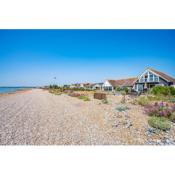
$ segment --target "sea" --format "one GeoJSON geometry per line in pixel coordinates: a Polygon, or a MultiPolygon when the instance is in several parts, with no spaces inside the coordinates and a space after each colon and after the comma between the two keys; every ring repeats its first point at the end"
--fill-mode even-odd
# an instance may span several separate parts
{"type": "Polygon", "coordinates": [[[8,93],[12,93],[17,91],[26,89],[30,89],[33,87],[0,87],[0,94],[8,93]]]}

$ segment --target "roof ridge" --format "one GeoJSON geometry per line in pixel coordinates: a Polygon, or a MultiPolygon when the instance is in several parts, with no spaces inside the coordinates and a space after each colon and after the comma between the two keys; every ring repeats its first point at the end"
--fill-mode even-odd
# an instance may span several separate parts
{"type": "Polygon", "coordinates": [[[156,70],[152,68],[148,69],[154,72],[160,76],[161,77],[169,81],[175,80],[174,79],[174,78],[163,72],[156,70]]]}

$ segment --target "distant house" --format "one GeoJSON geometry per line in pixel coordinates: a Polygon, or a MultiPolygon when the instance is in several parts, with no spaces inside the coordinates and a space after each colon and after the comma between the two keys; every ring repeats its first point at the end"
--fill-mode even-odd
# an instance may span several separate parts
{"type": "Polygon", "coordinates": [[[102,90],[103,83],[94,83],[96,84],[92,84],[91,89],[96,90],[102,90]]]}
{"type": "Polygon", "coordinates": [[[83,87],[86,89],[91,89],[92,85],[92,83],[83,83],[83,87]]]}
{"type": "Polygon", "coordinates": [[[104,91],[112,91],[116,89],[118,87],[123,88],[128,87],[126,88],[132,89],[134,85],[137,80],[137,78],[127,78],[127,79],[111,80],[106,80],[103,85],[102,88],[104,91]]]}
{"type": "Polygon", "coordinates": [[[78,83],[70,85],[71,88],[79,88],[90,89],[91,87],[91,83],[78,83]]]}
{"type": "Polygon", "coordinates": [[[76,88],[80,85],[77,83],[76,84],[72,84],[71,83],[70,88],[76,88]]]}
{"type": "Polygon", "coordinates": [[[137,91],[141,91],[149,89],[155,86],[174,86],[175,84],[175,79],[164,73],[153,69],[151,68],[147,68],[140,76],[139,74],[137,81],[135,82],[134,89],[137,91]]]}
{"type": "Polygon", "coordinates": [[[147,90],[155,86],[175,86],[175,79],[164,73],[153,69],[151,68],[147,68],[142,74],[135,78],[122,79],[118,80],[106,80],[101,88],[106,91],[111,91],[115,90],[116,87],[124,88],[125,87],[129,88],[131,90],[138,91],[142,91],[147,90]]]}

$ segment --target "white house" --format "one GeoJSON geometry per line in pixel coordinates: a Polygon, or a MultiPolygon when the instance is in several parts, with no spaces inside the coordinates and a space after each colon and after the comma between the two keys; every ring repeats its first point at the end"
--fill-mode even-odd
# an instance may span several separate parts
{"type": "Polygon", "coordinates": [[[93,90],[102,90],[103,83],[94,83],[96,84],[92,84],[91,87],[93,90]]]}
{"type": "Polygon", "coordinates": [[[111,82],[116,80],[107,80],[103,83],[102,88],[102,90],[107,91],[113,91],[115,87],[114,83],[111,82]]]}
{"type": "Polygon", "coordinates": [[[113,80],[106,80],[103,85],[103,87],[102,85],[103,90],[107,91],[111,91],[115,90],[116,87],[124,88],[125,87],[129,88],[131,90],[134,86],[135,81],[136,83],[137,78],[126,78],[128,79],[113,80]]]}

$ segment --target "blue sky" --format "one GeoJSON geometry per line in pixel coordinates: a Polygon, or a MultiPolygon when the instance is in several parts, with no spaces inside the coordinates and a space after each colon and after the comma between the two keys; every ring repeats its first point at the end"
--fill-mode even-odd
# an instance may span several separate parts
{"type": "Polygon", "coordinates": [[[106,79],[114,79],[138,76],[146,67],[151,67],[175,77],[175,30],[0,30],[0,86],[41,86],[55,83],[60,84],[66,84],[80,82],[100,82],[106,79]],[[57,77],[56,81],[53,77],[57,77]]]}

